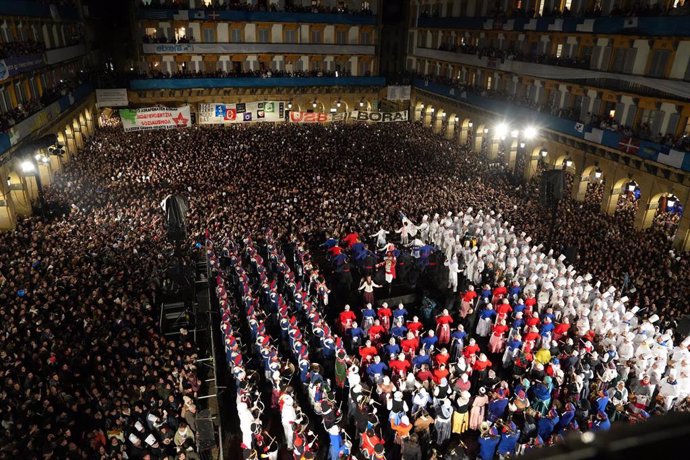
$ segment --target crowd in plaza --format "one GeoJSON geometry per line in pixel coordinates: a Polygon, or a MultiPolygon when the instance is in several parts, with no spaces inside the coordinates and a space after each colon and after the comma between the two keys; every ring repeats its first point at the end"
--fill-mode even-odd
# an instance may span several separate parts
{"type": "MultiPolygon", "coordinates": [[[[281,335],[277,353],[293,363],[300,380],[272,383],[278,410],[302,401],[304,413],[320,415],[315,427],[329,426],[317,395],[333,394],[323,400],[341,404],[337,437],[345,450],[345,433],[353,433],[352,452],[383,451],[391,458],[402,451],[406,458],[431,458],[431,447],[447,447],[445,458],[466,455],[486,459],[492,443],[506,449],[552,442],[568,429],[606,429],[611,419],[636,420],[671,410],[687,410],[687,346],[671,333],[678,318],[688,312],[688,254],[670,252],[671,243],[653,228],[641,233],[615,217],[600,214],[597,207],[565,199],[560,202],[552,260],[533,248],[546,243],[550,224],[538,202],[538,181],[516,185],[511,173],[491,165],[480,154],[412,123],[365,125],[264,125],[123,133],[120,126],[101,129],[46,190],[50,216],[21,219],[16,230],[1,235],[0,259],[3,343],[0,368],[0,450],[15,458],[118,458],[193,458],[195,446],[195,399],[202,384],[197,377],[195,346],[187,335],[174,340],[159,334],[154,317],[169,250],[160,202],[168,194],[181,194],[189,200],[190,249],[212,237],[219,257],[235,261],[217,272],[227,278],[227,312],[246,322],[245,308],[270,309],[271,292],[283,299],[274,306],[278,312],[294,314],[308,340],[305,344],[266,316],[266,332],[257,324],[229,324],[251,338],[281,335]],[[388,283],[397,286],[397,260],[425,260],[414,249],[417,240],[427,247],[436,272],[421,262],[421,277],[440,279],[452,299],[423,319],[421,305],[388,306],[393,312],[367,312],[365,301],[351,301],[368,269],[379,287],[361,287],[367,302],[387,296],[388,283]],[[557,255],[566,246],[580,246],[573,272],[557,255]],[[351,322],[340,325],[341,305],[350,302],[351,322]],[[251,287],[251,304],[243,304],[242,285],[251,287]],[[603,311],[616,311],[616,323],[602,320],[603,311]],[[383,431],[371,429],[373,406],[383,431]],[[308,369],[302,369],[303,348],[309,353],[308,369]],[[292,257],[282,259],[284,245],[291,247],[292,257]],[[627,354],[630,343],[637,345],[632,357],[627,354]],[[328,375],[332,388],[321,389],[328,375]],[[265,282],[266,297],[256,293],[265,282]],[[359,263],[372,256],[373,266],[359,263]],[[356,393],[372,390],[367,399],[356,393]]],[[[293,426],[287,413],[277,443],[283,445],[293,426]]],[[[252,434],[242,440],[249,453],[258,447],[252,434]]],[[[259,372],[259,386],[271,381],[272,373],[259,372]]],[[[241,373],[237,375],[238,401],[243,397],[241,373]]]]}

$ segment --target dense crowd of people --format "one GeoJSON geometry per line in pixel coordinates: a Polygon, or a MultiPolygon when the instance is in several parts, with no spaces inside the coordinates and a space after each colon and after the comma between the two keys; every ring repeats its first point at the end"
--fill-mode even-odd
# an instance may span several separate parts
{"type": "Polygon", "coordinates": [[[42,54],[44,51],[44,47],[41,43],[30,41],[23,41],[21,42],[7,42],[0,45],[0,59],[29,55],[36,54],[42,54]]]}
{"type": "MultiPolygon", "coordinates": [[[[540,13],[533,8],[527,10],[517,7],[507,11],[492,9],[488,15],[499,19],[516,18],[566,18],[570,17],[579,18],[620,17],[653,17],[669,15],[674,16],[686,15],[690,14],[690,1],[672,1],[666,9],[658,1],[637,1],[626,7],[619,4],[614,4],[609,11],[603,12],[600,3],[595,2],[590,8],[585,8],[584,4],[576,12],[565,6],[561,8],[555,5],[553,9],[544,8],[540,13]]],[[[437,17],[441,15],[440,5],[424,8],[421,13],[421,17],[437,17]]]]}
{"type": "MultiPolygon", "coordinates": [[[[349,1],[338,1],[336,5],[330,6],[313,2],[309,6],[285,2],[285,5],[281,7],[279,3],[274,1],[254,2],[237,0],[209,1],[197,2],[196,7],[211,10],[250,11],[284,12],[299,13],[322,13],[345,14],[369,15],[374,14],[370,7],[369,2],[361,2],[361,8],[353,8],[349,1]]],[[[189,2],[184,0],[140,0],[141,7],[158,8],[189,8],[189,2]]]]}
{"type": "Polygon", "coordinates": [[[172,78],[176,79],[195,78],[292,78],[337,77],[344,77],[349,76],[349,71],[345,70],[334,71],[324,70],[296,70],[292,71],[280,70],[273,70],[262,66],[262,68],[254,71],[241,71],[237,72],[220,70],[214,71],[199,71],[185,70],[172,73],[158,70],[137,74],[136,78],[161,79],[167,79],[172,78]]]}
{"type": "MultiPolygon", "coordinates": [[[[218,238],[220,257],[235,249],[250,276],[234,278],[232,286],[277,278],[276,288],[306,327],[318,337],[314,311],[329,320],[336,348],[344,350],[348,364],[368,368],[362,358],[380,353],[387,367],[403,366],[412,356],[404,355],[395,366],[377,347],[391,336],[398,347],[408,325],[422,305],[405,305],[402,324],[381,330],[375,320],[363,338],[372,337],[375,352],[362,354],[346,329],[334,330],[341,304],[350,302],[357,322],[364,326],[360,302],[351,300],[359,284],[333,284],[343,273],[342,257],[328,250],[335,278],[325,278],[331,269],[325,261],[322,276],[305,256],[310,248],[315,258],[326,258],[323,241],[353,257],[353,276],[367,267],[355,268],[352,247],[358,243],[355,231],[374,253],[383,228],[398,247],[383,246],[367,298],[385,296],[386,284],[395,281],[395,258],[404,259],[415,239],[410,226],[401,225],[401,214],[418,224],[435,222],[434,214],[471,219],[472,239],[465,232],[460,239],[483,250],[494,244],[488,227],[481,236],[482,223],[499,218],[515,228],[505,229],[522,247],[546,244],[550,227],[538,202],[538,182],[515,186],[512,175],[490,164],[468,147],[441,138],[416,123],[370,125],[304,125],[280,124],[123,133],[120,127],[103,128],[45,192],[52,216],[21,219],[17,230],[1,235],[0,257],[3,344],[0,374],[1,450],[16,457],[103,458],[194,457],[195,399],[201,384],[197,378],[194,345],[186,335],[170,340],[157,331],[154,314],[170,244],[165,239],[160,200],[173,192],[189,199],[190,248],[205,241],[205,231],[218,238]],[[294,246],[294,263],[278,258],[261,270],[247,237],[256,237],[261,254],[270,240],[294,246]],[[315,311],[294,305],[299,289],[277,275],[276,267],[289,264],[315,311]]],[[[472,322],[498,298],[496,313],[506,298],[515,311],[521,297],[537,317],[538,337],[548,317],[553,324],[572,316],[573,330],[551,341],[533,340],[549,346],[549,360],[540,346],[530,350],[544,368],[526,370],[531,381],[540,380],[535,389],[522,388],[530,400],[536,388],[556,401],[568,401],[564,385],[550,357],[575,351],[566,339],[585,337],[593,344],[582,364],[590,366],[590,383],[601,383],[598,372],[610,367],[606,347],[593,313],[591,331],[559,305],[531,304],[529,279],[515,297],[495,292],[508,278],[496,252],[496,267],[464,272],[447,244],[426,236],[422,238],[439,262],[458,269],[456,280],[448,285],[453,301],[437,312],[455,332],[460,321],[467,325],[463,347],[476,346],[476,361],[467,360],[468,368],[481,367],[447,405],[429,406],[426,421],[437,419],[434,443],[447,447],[451,431],[443,426],[452,408],[509,399],[521,394],[513,373],[495,360],[509,343],[490,344],[472,322]],[[469,282],[476,283],[477,299],[463,305],[469,282]]],[[[567,246],[580,246],[575,268],[601,282],[601,293],[612,284],[617,307],[625,295],[628,307],[637,306],[634,324],[653,330],[672,331],[676,320],[687,311],[689,255],[672,253],[668,238],[658,238],[656,228],[641,233],[592,207],[566,199],[560,203],[553,247],[557,251],[567,246]]],[[[368,412],[360,413],[356,396],[351,412],[343,409],[371,445],[373,456],[376,442],[393,452],[385,440],[395,432],[401,446],[422,412],[386,420],[383,416],[404,402],[411,410],[414,382],[397,396],[398,380],[371,380],[369,372],[361,376],[363,387],[384,384],[381,392],[392,395],[378,416],[388,427],[383,433],[369,432],[368,412]]],[[[325,342],[312,341],[319,368],[305,371],[302,387],[314,390],[314,374],[333,373],[333,356],[324,355],[325,342]]],[[[451,387],[456,374],[435,374],[444,358],[430,349],[430,399],[444,378],[451,387]]],[[[679,354],[666,366],[649,370],[655,385],[668,378],[668,369],[680,369],[679,354]]],[[[469,430],[496,439],[484,417],[469,417],[469,430]]],[[[516,316],[507,312],[493,327],[516,329],[516,316]]],[[[675,406],[655,403],[652,387],[646,410],[662,412],[675,406]]],[[[641,365],[625,374],[626,388],[642,378],[641,365]]],[[[340,400],[347,408],[355,382],[344,384],[340,400]]],[[[290,398],[304,396],[313,403],[317,393],[293,389],[290,398]]],[[[416,330],[423,335],[437,324],[433,317],[416,330]]],[[[294,352],[295,337],[278,332],[280,336],[294,352]]],[[[438,340],[448,340],[448,329],[440,327],[438,340]]],[[[588,412],[585,419],[595,423],[599,412],[588,412]]],[[[618,388],[609,381],[598,390],[618,388]]],[[[639,342],[657,351],[656,343],[639,342]]],[[[421,355],[421,336],[414,355],[421,355]]],[[[676,409],[688,406],[678,398],[676,409]]],[[[362,450],[362,437],[353,441],[362,450]]],[[[526,325],[533,321],[523,312],[526,325]]],[[[470,445],[465,453],[477,454],[470,445]]]]}

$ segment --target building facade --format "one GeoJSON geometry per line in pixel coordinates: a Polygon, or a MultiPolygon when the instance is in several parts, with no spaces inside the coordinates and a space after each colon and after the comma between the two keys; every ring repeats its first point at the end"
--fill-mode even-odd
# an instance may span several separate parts
{"type": "Polygon", "coordinates": [[[46,2],[17,0],[0,2],[0,173],[0,229],[14,228],[18,215],[30,215],[38,199],[39,184],[48,185],[53,175],[84,145],[85,139],[93,133],[95,116],[93,89],[88,80],[88,55],[85,41],[86,31],[82,6],[79,1],[63,2],[59,5],[46,2]],[[54,135],[63,152],[61,156],[52,155],[45,149],[27,152],[26,145],[47,134],[54,135]],[[28,169],[27,160],[34,164],[28,169]]]}
{"type": "Polygon", "coordinates": [[[137,0],[135,33],[141,38],[136,67],[141,74],[166,76],[173,75],[236,75],[259,74],[265,76],[302,74],[344,76],[374,76],[378,74],[376,51],[379,40],[378,15],[378,2],[354,0],[284,1],[254,1],[243,7],[229,2],[214,2],[195,0],[184,2],[167,2],[162,5],[152,2],[137,0]]]}
{"type": "Polygon", "coordinates": [[[464,2],[440,1],[412,1],[408,34],[407,70],[414,76],[413,118],[463,142],[471,142],[494,158],[501,157],[528,179],[538,171],[537,166],[565,168],[574,177],[573,198],[584,200],[589,183],[595,179],[602,184],[601,209],[611,215],[627,206],[634,207],[634,225],[641,229],[654,225],[661,214],[678,212],[675,239],[677,247],[690,248],[690,212],[681,213],[690,203],[690,18],[690,2],[633,1],[508,1],[484,2],[471,0],[464,2]]]}

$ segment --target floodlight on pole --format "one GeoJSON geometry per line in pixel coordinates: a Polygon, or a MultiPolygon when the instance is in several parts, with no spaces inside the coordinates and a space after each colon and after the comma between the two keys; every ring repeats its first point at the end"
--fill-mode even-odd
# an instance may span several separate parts
{"type": "Polygon", "coordinates": [[[36,168],[34,163],[33,162],[29,160],[24,160],[20,165],[20,167],[23,173],[28,174],[32,174],[36,172],[36,168]]]}
{"type": "Polygon", "coordinates": [[[505,123],[499,123],[496,127],[495,131],[496,137],[503,138],[507,135],[509,131],[509,126],[505,123]]]}
{"type": "Polygon", "coordinates": [[[536,127],[532,126],[528,126],[524,131],[524,138],[528,140],[531,140],[538,136],[538,131],[536,127]]]}

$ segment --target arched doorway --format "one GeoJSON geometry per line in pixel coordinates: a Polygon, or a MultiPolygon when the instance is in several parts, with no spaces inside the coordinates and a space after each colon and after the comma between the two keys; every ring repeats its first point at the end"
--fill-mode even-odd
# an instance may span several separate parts
{"type": "Polygon", "coordinates": [[[460,137],[459,141],[461,145],[472,145],[472,130],[473,124],[469,118],[465,118],[462,122],[460,133],[460,137]]]}
{"type": "Polygon", "coordinates": [[[564,172],[564,195],[568,195],[573,189],[574,182],[577,169],[575,162],[570,156],[564,154],[559,156],[556,160],[554,164],[554,169],[562,169],[564,172]]]}
{"type": "Polygon", "coordinates": [[[489,129],[484,124],[480,124],[477,128],[475,136],[475,146],[474,150],[482,155],[488,155],[488,151],[490,142],[489,135],[489,129]]]}
{"type": "Polygon", "coordinates": [[[414,110],[413,119],[415,122],[419,121],[423,122],[424,117],[425,113],[424,111],[425,109],[425,105],[422,101],[418,101],[415,106],[414,110]]]}
{"type": "Polygon", "coordinates": [[[623,223],[628,223],[632,226],[634,223],[639,206],[640,200],[642,197],[641,190],[637,182],[633,180],[628,180],[623,183],[621,191],[618,196],[614,215],[617,219],[623,223]]]}
{"type": "Polygon", "coordinates": [[[661,234],[670,240],[674,239],[681,219],[685,210],[679,198],[674,193],[660,193],[651,198],[642,223],[644,229],[649,226],[655,231],[661,234]]]}
{"type": "Polygon", "coordinates": [[[439,109],[438,111],[433,119],[433,124],[432,128],[434,133],[441,133],[446,122],[446,113],[443,109],[439,109]]]}
{"type": "Polygon", "coordinates": [[[448,117],[447,126],[445,136],[448,139],[455,139],[457,136],[457,127],[459,118],[455,113],[451,113],[448,117]]]}
{"type": "Polygon", "coordinates": [[[432,127],[433,120],[434,118],[435,109],[433,106],[429,106],[424,108],[423,117],[423,125],[426,127],[432,127]]]}
{"type": "Polygon", "coordinates": [[[30,216],[32,212],[31,198],[28,192],[27,184],[23,176],[13,170],[11,170],[5,179],[7,183],[9,197],[13,203],[16,213],[21,216],[30,216]]]}
{"type": "MultiPolygon", "coordinates": [[[[603,171],[598,166],[594,165],[588,167],[583,171],[581,184],[584,183],[584,191],[581,199],[586,207],[592,210],[599,210],[601,207],[606,183],[603,171]]],[[[579,186],[578,195],[582,190],[582,185],[579,186]]]]}
{"type": "Polygon", "coordinates": [[[548,151],[545,146],[537,146],[532,149],[527,163],[525,166],[525,180],[530,181],[541,176],[541,174],[546,168],[548,157],[548,151]]]}

